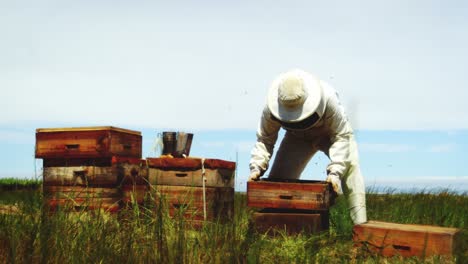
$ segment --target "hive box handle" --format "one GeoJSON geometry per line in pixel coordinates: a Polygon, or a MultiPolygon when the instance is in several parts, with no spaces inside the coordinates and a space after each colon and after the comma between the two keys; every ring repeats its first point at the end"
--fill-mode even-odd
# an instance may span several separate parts
{"type": "Polygon", "coordinates": [[[185,177],[189,175],[186,173],[176,173],[175,176],[178,177],[185,177]]]}
{"type": "Polygon", "coordinates": [[[124,151],[125,150],[131,150],[132,149],[132,145],[128,144],[123,144],[124,151]]]}
{"type": "Polygon", "coordinates": [[[279,195],[279,198],[282,199],[289,200],[293,199],[293,196],[291,195],[279,195]]]}
{"type": "Polygon", "coordinates": [[[78,149],[80,145],[78,144],[67,144],[65,145],[66,149],[70,150],[77,149],[78,149]]]}
{"type": "Polygon", "coordinates": [[[408,246],[396,245],[392,245],[394,249],[399,250],[406,251],[410,251],[411,249],[412,248],[408,246]]]}

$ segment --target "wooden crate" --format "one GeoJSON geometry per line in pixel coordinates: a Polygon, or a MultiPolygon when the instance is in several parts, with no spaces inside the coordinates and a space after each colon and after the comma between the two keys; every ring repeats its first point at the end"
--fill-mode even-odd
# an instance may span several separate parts
{"type": "Polygon", "coordinates": [[[99,188],[75,186],[43,186],[44,199],[46,203],[53,212],[59,209],[67,211],[82,210],[89,210],[102,209],[111,212],[115,212],[119,210],[121,206],[120,202],[122,194],[118,188],[99,188]]]}
{"type": "Polygon", "coordinates": [[[97,158],[119,156],[141,158],[142,152],[142,137],[140,132],[108,126],[106,127],[89,127],[67,128],[48,128],[36,130],[36,148],[35,152],[36,158],[97,158]]]}
{"type": "Polygon", "coordinates": [[[148,171],[146,165],[146,161],[138,158],[111,157],[113,158],[98,158],[100,159],[81,158],[43,159],[43,184],[46,186],[83,186],[106,187],[116,187],[124,185],[143,185],[148,184],[148,171]]]}
{"type": "Polygon", "coordinates": [[[290,235],[303,232],[309,234],[318,233],[329,229],[329,215],[328,211],[291,210],[265,209],[253,214],[252,223],[256,231],[263,234],[267,233],[270,235],[274,235],[278,232],[285,232],[290,235]]]}
{"type": "MultiPolygon", "coordinates": [[[[186,186],[199,187],[203,186],[202,169],[202,160],[197,158],[148,158],[147,160],[149,168],[149,180],[150,184],[157,185],[186,186]]],[[[206,179],[205,186],[210,187],[234,187],[235,169],[236,163],[217,159],[205,159],[203,163],[206,179]]]]}
{"type": "Polygon", "coordinates": [[[455,249],[457,246],[457,242],[461,235],[461,230],[454,228],[450,228],[435,226],[424,225],[402,224],[374,221],[370,221],[366,223],[354,226],[353,231],[353,239],[356,246],[363,247],[387,257],[396,255],[400,255],[406,257],[416,256],[421,257],[427,257],[435,255],[443,255],[450,256],[455,253],[455,249]]]}
{"type": "MultiPolygon", "coordinates": [[[[180,215],[190,220],[204,220],[203,195],[203,188],[201,187],[173,186],[165,185],[151,185],[150,188],[151,195],[156,202],[157,206],[163,206],[167,208],[171,217],[174,217],[180,215]],[[164,203],[161,205],[159,201],[164,203]]],[[[207,219],[205,219],[211,221],[220,219],[222,221],[231,219],[233,217],[234,209],[234,188],[226,187],[205,187],[207,219]]]]}
{"type": "Polygon", "coordinates": [[[248,207],[261,208],[301,209],[308,210],[328,210],[333,201],[332,189],[329,183],[322,181],[294,180],[281,180],[283,181],[265,179],[267,180],[253,181],[249,181],[247,184],[247,203],[248,207]]]}

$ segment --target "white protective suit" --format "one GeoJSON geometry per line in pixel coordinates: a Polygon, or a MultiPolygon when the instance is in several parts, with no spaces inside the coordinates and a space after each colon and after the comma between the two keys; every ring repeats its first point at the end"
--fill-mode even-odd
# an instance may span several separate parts
{"type": "MultiPolygon", "coordinates": [[[[276,157],[270,172],[269,178],[298,179],[305,167],[312,157],[318,150],[322,151],[329,157],[331,161],[327,168],[328,177],[339,177],[343,192],[348,200],[351,218],[355,224],[367,222],[365,196],[365,188],[359,165],[358,151],[352,129],[342,106],[339,101],[337,91],[327,83],[319,81],[322,91],[321,101],[316,111],[320,118],[312,127],[301,130],[286,129],[286,133],[277,152],[276,157]]],[[[272,116],[269,107],[265,105],[257,133],[257,141],[251,153],[250,168],[251,172],[257,170],[262,174],[267,170],[281,126],[280,122],[272,116]]]]}

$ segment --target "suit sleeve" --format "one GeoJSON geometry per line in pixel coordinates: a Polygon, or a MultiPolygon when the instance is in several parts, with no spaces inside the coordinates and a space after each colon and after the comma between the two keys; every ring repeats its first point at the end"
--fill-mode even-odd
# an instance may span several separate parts
{"type": "Polygon", "coordinates": [[[337,93],[334,93],[328,98],[326,110],[326,116],[330,137],[331,145],[329,149],[329,156],[331,161],[327,168],[327,173],[337,175],[341,180],[346,174],[350,167],[351,163],[357,157],[352,157],[352,141],[354,141],[353,131],[342,106],[339,101],[337,93]]]}
{"type": "Polygon", "coordinates": [[[276,141],[277,141],[279,129],[281,128],[281,125],[276,121],[271,118],[271,113],[266,106],[263,111],[260,123],[257,132],[257,141],[251,152],[250,170],[259,170],[263,174],[267,170],[269,162],[273,152],[276,141]]]}

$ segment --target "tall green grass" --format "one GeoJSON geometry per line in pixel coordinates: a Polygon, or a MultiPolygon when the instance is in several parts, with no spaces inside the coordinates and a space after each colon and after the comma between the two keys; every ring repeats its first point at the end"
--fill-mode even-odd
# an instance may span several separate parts
{"type": "MultiPolygon", "coordinates": [[[[0,263],[224,263],[421,263],[425,261],[414,258],[406,259],[397,257],[385,259],[353,247],[352,238],[352,223],[348,215],[346,202],[342,196],[338,198],[330,213],[330,231],[314,235],[301,234],[289,236],[279,231],[275,237],[256,233],[249,221],[253,210],[246,206],[246,194],[235,193],[235,217],[227,223],[219,222],[206,223],[199,229],[191,228],[191,222],[184,218],[182,211],[171,219],[166,208],[154,204],[165,204],[157,199],[165,199],[154,193],[150,196],[146,207],[138,206],[134,204],[117,214],[109,214],[101,211],[89,212],[68,212],[62,211],[52,214],[43,207],[41,191],[31,191],[29,196],[18,203],[20,210],[17,214],[0,214],[0,263]]],[[[369,219],[405,223],[430,224],[462,228],[466,233],[468,209],[468,196],[447,192],[436,193],[427,191],[414,194],[399,194],[392,192],[383,194],[371,193],[367,195],[369,219]]],[[[436,257],[429,259],[429,263],[448,263],[444,258],[436,257]]],[[[467,255],[465,245],[465,256],[458,257],[459,262],[467,255]]]]}
{"type": "Polygon", "coordinates": [[[39,188],[43,182],[39,179],[28,179],[8,178],[0,178],[0,190],[19,190],[28,189],[30,190],[39,188]]]}

